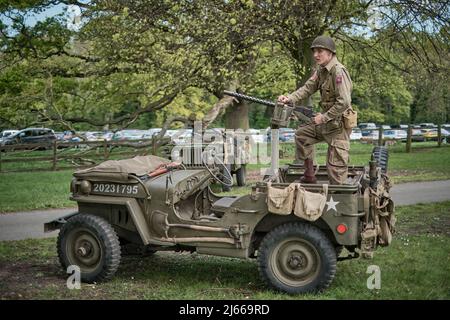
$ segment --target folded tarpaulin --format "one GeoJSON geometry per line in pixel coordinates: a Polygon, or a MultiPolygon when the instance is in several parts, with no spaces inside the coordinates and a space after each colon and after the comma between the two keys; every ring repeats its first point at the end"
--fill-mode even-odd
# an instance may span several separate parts
{"type": "Polygon", "coordinates": [[[137,182],[133,179],[130,181],[129,177],[130,175],[137,176],[142,176],[147,175],[162,165],[170,163],[170,160],[151,155],[149,156],[137,156],[131,159],[115,160],[108,160],[94,167],[74,172],[74,177],[88,179],[94,181],[128,182],[137,182]]]}

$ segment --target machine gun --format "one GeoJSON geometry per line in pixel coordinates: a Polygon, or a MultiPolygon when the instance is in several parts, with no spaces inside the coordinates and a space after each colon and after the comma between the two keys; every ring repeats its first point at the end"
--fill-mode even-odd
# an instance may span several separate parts
{"type": "Polygon", "coordinates": [[[272,128],[288,127],[290,118],[293,112],[298,112],[298,116],[304,121],[311,122],[312,118],[316,115],[312,109],[306,107],[300,106],[295,106],[279,103],[275,103],[271,101],[265,100],[258,98],[235,92],[225,90],[224,94],[235,97],[241,99],[249,101],[268,106],[274,107],[273,115],[271,120],[272,128]]]}
{"type": "Polygon", "coordinates": [[[274,107],[274,111],[271,120],[271,135],[272,139],[271,148],[271,167],[269,172],[266,172],[267,180],[265,177],[265,181],[280,182],[279,169],[279,132],[278,128],[283,127],[288,127],[291,116],[294,111],[298,112],[297,116],[302,120],[306,122],[311,122],[313,117],[316,115],[310,108],[288,105],[280,103],[276,103],[239,93],[225,90],[224,94],[245,100],[268,106],[274,107]]]}

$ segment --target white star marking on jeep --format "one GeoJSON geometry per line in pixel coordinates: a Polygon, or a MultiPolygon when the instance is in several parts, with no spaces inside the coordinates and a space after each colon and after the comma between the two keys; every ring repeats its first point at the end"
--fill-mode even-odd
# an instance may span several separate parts
{"type": "Polygon", "coordinates": [[[332,196],[331,196],[329,201],[326,202],[327,206],[328,206],[327,211],[329,211],[331,209],[335,210],[337,212],[336,206],[339,202],[333,200],[332,196]]]}

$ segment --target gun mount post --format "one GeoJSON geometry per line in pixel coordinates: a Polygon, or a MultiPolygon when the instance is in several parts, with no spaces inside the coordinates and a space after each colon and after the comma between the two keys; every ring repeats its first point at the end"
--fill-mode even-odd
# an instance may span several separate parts
{"type": "Polygon", "coordinates": [[[274,177],[276,177],[277,182],[278,181],[279,165],[279,129],[277,128],[271,128],[271,165],[270,172],[269,174],[274,177]]]}

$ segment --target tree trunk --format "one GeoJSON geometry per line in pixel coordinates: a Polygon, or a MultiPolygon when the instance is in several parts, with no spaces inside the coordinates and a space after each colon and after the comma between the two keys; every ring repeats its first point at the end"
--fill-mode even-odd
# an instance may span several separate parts
{"type": "MultiPolygon", "coordinates": [[[[203,128],[206,129],[223,111],[229,109],[227,108],[231,107],[237,103],[237,99],[233,97],[224,95],[220,99],[203,118],[202,121],[203,128]]],[[[236,89],[238,85],[238,81],[233,81],[228,88],[229,91],[236,91],[236,89]]]]}
{"type": "MultiPolygon", "coordinates": [[[[301,62],[303,66],[309,66],[300,79],[300,81],[297,81],[297,85],[299,88],[305,84],[308,79],[312,76],[312,71],[315,65],[315,64],[312,53],[310,48],[312,43],[312,41],[302,41],[302,57],[301,62]]],[[[307,98],[301,101],[300,105],[308,107],[312,107],[312,99],[311,97],[307,97],[307,98]]]]}
{"type": "Polygon", "coordinates": [[[241,129],[245,130],[249,129],[249,106],[246,101],[242,101],[238,104],[236,104],[232,107],[227,109],[225,116],[225,127],[228,129],[241,129]]]}

